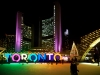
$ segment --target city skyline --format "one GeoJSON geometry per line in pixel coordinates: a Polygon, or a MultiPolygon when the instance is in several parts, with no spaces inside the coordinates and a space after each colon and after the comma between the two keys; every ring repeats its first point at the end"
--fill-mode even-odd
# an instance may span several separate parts
{"type": "MultiPolygon", "coordinates": [[[[76,41],[80,39],[80,37],[86,35],[91,32],[95,31],[95,30],[100,28],[99,22],[97,18],[99,17],[98,14],[97,6],[95,6],[89,7],[91,6],[90,4],[82,5],[78,4],[78,5],[74,7],[75,3],[74,5],[72,1],[72,5],[71,2],[69,4],[67,3],[65,4],[64,2],[59,2],[61,3],[62,11],[62,23],[63,29],[62,33],[64,34],[65,28],[68,29],[69,29],[69,36],[72,40],[76,41]],[[65,7],[68,6],[67,8],[65,7]],[[69,5],[65,5],[67,4],[69,5]]],[[[40,16],[43,18],[41,19],[46,19],[51,17],[53,13],[52,14],[53,8],[52,10],[53,6],[52,7],[53,3],[52,1],[50,2],[50,1],[46,3],[48,4],[46,4],[43,2],[39,3],[40,5],[39,7],[38,7],[39,10],[38,11],[35,7],[32,6],[36,6],[30,2],[27,3],[31,3],[29,7],[28,5],[26,10],[25,2],[24,4],[23,2],[22,6],[20,2],[18,7],[17,7],[13,10],[12,10],[13,8],[8,6],[8,8],[5,9],[8,9],[9,8],[9,12],[6,12],[6,15],[4,10],[3,13],[4,15],[2,20],[3,24],[4,24],[0,30],[1,35],[2,33],[2,35],[6,33],[9,34],[15,34],[16,17],[16,12],[19,10],[23,12],[24,14],[25,12],[25,21],[26,23],[30,23],[31,24],[34,19],[34,17],[40,16]],[[42,9],[39,9],[40,8],[40,6],[41,6],[41,8],[42,9]],[[6,22],[6,23],[4,22],[5,20],[6,22]],[[3,30],[1,30],[1,29],[5,29],[3,30]],[[47,8],[48,6],[48,10],[47,8]],[[43,12],[42,10],[43,8],[43,12]],[[6,25],[6,29],[5,27],[6,25]],[[40,11],[42,12],[39,12],[40,11]]],[[[28,25],[30,24],[25,24],[28,25]]],[[[15,8],[15,5],[14,6],[15,8]]]]}
{"type": "Polygon", "coordinates": [[[72,1],[66,0],[68,1],[60,0],[16,0],[12,1],[6,0],[8,1],[2,1],[1,4],[1,12],[0,16],[1,20],[0,25],[0,65],[0,75],[30,75],[38,75],[42,74],[43,75],[47,74],[54,75],[71,75],[75,74],[84,75],[90,74],[91,75],[100,75],[100,35],[99,8],[99,2],[91,1],[72,1]],[[67,67],[67,72],[66,70],[67,67]]]}

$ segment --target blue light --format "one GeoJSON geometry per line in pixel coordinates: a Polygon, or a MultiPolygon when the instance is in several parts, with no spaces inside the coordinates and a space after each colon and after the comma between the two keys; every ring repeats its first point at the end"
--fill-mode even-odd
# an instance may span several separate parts
{"type": "Polygon", "coordinates": [[[37,55],[35,54],[30,54],[28,57],[29,60],[35,62],[37,61],[37,55]]]}
{"type": "Polygon", "coordinates": [[[38,54],[38,60],[39,62],[42,58],[44,62],[45,59],[46,61],[46,53],[44,53],[44,56],[40,54],[38,54]]]}
{"type": "Polygon", "coordinates": [[[4,55],[6,58],[8,63],[8,58],[12,55],[9,53],[5,53],[4,55]]]}

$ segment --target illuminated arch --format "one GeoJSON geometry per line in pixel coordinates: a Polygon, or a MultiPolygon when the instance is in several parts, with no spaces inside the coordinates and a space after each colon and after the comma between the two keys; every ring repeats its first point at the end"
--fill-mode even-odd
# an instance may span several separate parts
{"type": "Polygon", "coordinates": [[[94,46],[100,42],[100,38],[98,38],[94,41],[92,42],[94,43],[90,44],[90,45],[85,52],[82,57],[81,60],[82,62],[84,60],[87,54],[94,46]]]}
{"type": "Polygon", "coordinates": [[[1,50],[0,54],[2,54],[6,49],[7,48],[0,47],[0,52],[1,50]]]}

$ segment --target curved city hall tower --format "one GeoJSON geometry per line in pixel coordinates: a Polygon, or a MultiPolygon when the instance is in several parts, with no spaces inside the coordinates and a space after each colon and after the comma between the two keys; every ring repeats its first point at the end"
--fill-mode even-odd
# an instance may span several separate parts
{"type": "Polygon", "coordinates": [[[20,52],[21,48],[21,37],[22,39],[21,30],[22,18],[22,13],[21,12],[17,12],[16,21],[16,37],[15,41],[16,39],[15,44],[15,50],[16,52],[20,52]]]}
{"type": "Polygon", "coordinates": [[[61,24],[61,7],[59,3],[60,2],[55,2],[54,9],[54,46],[55,44],[54,48],[55,52],[61,52],[62,46],[62,33],[61,30],[62,32],[61,27],[62,29],[61,24]]]}

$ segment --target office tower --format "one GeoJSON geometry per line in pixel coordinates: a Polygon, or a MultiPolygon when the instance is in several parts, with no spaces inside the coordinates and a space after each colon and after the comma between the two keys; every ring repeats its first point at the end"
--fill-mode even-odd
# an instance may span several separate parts
{"type": "Polygon", "coordinates": [[[22,24],[22,41],[23,39],[22,44],[22,49],[23,51],[27,51],[27,50],[31,49],[31,38],[32,34],[31,27],[29,26],[24,25],[26,24],[22,24]]]}
{"type": "Polygon", "coordinates": [[[23,23],[23,17],[21,12],[17,12],[16,26],[16,36],[15,49],[16,52],[20,52],[21,50],[25,51],[31,48],[31,42],[32,32],[31,27],[28,26],[23,23]]]}
{"type": "Polygon", "coordinates": [[[15,49],[16,52],[20,52],[21,48],[21,47],[22,39],[21,41],[22,37],[22,31],[21,27],[22,21],[22,13],[21,12],[17,12],[16,21],[16,36],[15,49]]]}
{"type": "Polygon", "coordinates": [[[69,39],[68,35],[69,37],[69,32],[67,28],[66,31],[64,33],[65,37],[64,35],[65,39],[64,37],[64,48],[65,50],[69,50],[69,39]]]}
{"type": "Polygon", "coordinates": [[[62,47],[62,35],[61,30],[62,32],[61,27],[62,29],[61,24],[61,8],[59,2],[55,2],[54,7],[54,13],[53,17],[50,18],[45,20],[44,22],[42,19],[42,23],[40,19],[41,18],[35,17],[34,16],[35,20],[33,25],[32,26],[31,31],[30,33],[32,34],[28,34],[31,36],[27,36],[26,33],[22,32],[26,29],[23,29],[23,24],[24,26],[23,22],[21,18],[22,18],[22,15],[19,11],[17,14],[16,29],[16,44],[15,49],[18,53],[21,49],[22,51],[24,38],[28,40],[30,40],[30,37],[32,37],[31,40],[31,48],[36,47],[42,47],[40,46],[44,47],[49,48],[47,49],[54,50],[56,52],[60,52],[62,47]],[[42,46],[41,44],[42,42],[42,46]],[[44,46],[45,45],[47,46],[44,46]]]}
{"type": "Polygon", "coordinates": [[[62,30],[61,23],[61,8],[59,2],[55,2],[54,9],[54,48],[55,52],[61,52],[62,48],[62,31],[61,28],[62,30]]]}
{"type": "Polygon", "coordinates": [[[62,43],[62,38],[61,27],[62,29],[61,24],[61,8],[59,2],[55,2],[54,5],[54,9],[53,7],[54,11],[53,17],[47,18],[49,19],[42,20],[42,47],[46,47],[49,51],[52,50],[54,50],[56,52],[60,52],[61,51],[62,43]]]}
{"type": "Polygon", "coordinates": [[[26,26],[24,23],[22,26],[22,31],[23,33],[22,34],[24,38],[31,39],[32,37],[31,38],[32,34],[31,27],[30,26],[26,26]]]}
{"type": "Polygon", "coordinates": [[[15,35],[7,35],[6,33],[5,38],[4,38],[0,40],[1,44],[0,42],[0,47],[2,47],[6,48],[6,51],[9,52],[14,52],[15,48],[15,35]]]}
{"type": "Polygon", "coordinates": [[[5,40],[7,48],[6,46],[6,48],[8,52],[11,51],[9,52],[14,52],[15,48],[15,44],[14,46],[15,42],[15,35],[6,35],[5,40]]]}
{"type": "Polygon", "coordinates": [[[53,17],[43,20],[42,21],[42,47],[46,48],[46,50],[47,48],[49,52],[50,51],[54,50],[54,37],[53,39],[54,31],[54,18],[53,17]]]}

